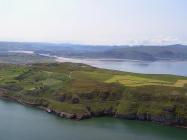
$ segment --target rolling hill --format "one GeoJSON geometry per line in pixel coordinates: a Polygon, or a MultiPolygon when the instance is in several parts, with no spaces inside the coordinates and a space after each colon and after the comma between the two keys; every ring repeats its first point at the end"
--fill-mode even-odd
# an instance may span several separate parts
{"type": "Polygon", "coordinates": [[[77,58],[84,58],[97,59],[101,58],[110,59],[128,59],[132,60],[151,61],[169,60],[176,61],[186,61],[187,59],[187,46],[178,44],[174,45],[160,46],[141,46],[143,45],[135,46],[129,46],[125,45],[121,46],[114,46],[94,45],[96,46],[90,45],[68,44],[64,44],[44,43],[40,43],[8,42],[0,42],[0,52],[15,51],[20,50],[29,51],[33,51],[37,54],[47,54],[66,57],[77,58]]]}
{"type": "Polygon", "coordinates": [[[104,116],[110,116],[127,119],[147,121],[151,121],[169,125],[179,126],[182,127],[187,126],[187,78],[185,77],[168,75],[156,75],[140,74],[107,70],[97,68],[82,64],[66,63],[59,64],[57,63],[41,63],[43,64],[22,65],[0,64],[0,97],[11,99],[23,104],[31,105],[37,107],[64,118],[75,119],[79,120],[93,117],[104,116]]]}

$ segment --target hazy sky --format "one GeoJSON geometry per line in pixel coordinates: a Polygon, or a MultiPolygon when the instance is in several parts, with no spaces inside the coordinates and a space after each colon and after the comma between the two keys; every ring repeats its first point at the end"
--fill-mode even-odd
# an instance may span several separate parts
{"type": "Polygon", "coordinates": [[[38,41],[76,43],[93,44],[165,44],[180,43],[187,44],[187,0],[0,0],[0,40],[19,41],[38,41]]]}

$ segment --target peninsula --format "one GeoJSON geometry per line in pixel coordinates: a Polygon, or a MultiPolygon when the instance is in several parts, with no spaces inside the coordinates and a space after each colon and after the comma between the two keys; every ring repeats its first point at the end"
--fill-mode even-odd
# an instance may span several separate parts
{"type": "Polygon", "coordinates": [[[20,103],[40,108],[50,113],[52,113],[64,118],[80,120],[100,116],[109,116],[126,119],[148,121],[158,122],[159,123],[169,125],[183,127],[187,126],[187,77],[168,75],[139,74],[126,72],[114,71],[92,67],[88,65],[76,63],[42,63],[38,64],[27,64],[23,65],[7,64],[0,64],[0,97],[14,100],[20,103]]]}

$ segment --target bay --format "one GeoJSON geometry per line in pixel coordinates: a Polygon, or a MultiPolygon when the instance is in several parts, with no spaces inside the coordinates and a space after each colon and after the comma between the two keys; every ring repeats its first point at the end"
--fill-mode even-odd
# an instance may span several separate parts
{"type": "Polygon", "coordinates": [[[123,120],[105,117],[99,118],[90,119],[81,121],[77,121],[64,119],[54,116],[56,115],[49,114],[41,110],[25,106],[9,101],[4,100],[0,100],[0,140],[61,140],[59,139],[66,140],[187,140],[187,130],[185,129],[166,126],[162,126],[154,123],[148,122],[135,121],[123,120]]]}

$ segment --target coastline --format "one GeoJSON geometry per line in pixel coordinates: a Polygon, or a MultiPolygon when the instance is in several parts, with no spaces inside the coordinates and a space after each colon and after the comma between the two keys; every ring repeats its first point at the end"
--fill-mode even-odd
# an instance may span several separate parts
{"type": "Polygon", "coordinates": [[[145,119],[144,117],[146,116],[139,115],[141,116],[136,116],[132,114],[126,114],[128,115],[122,114],[118,114],[115,112],[110,111],[112,110],[104,110],[101,112],[92,112],[76,113],[60,112],[48,107],[43,106],[40,104],[33,103],[27,102],[23,100],[18,99],[14,97],[5,95],[5,94],[0,93],[0,99],[7,100],[11,101],[16,102],[23,105],[37,108],[50,114],[52,114],[62,118],[67,119],[79,121],[87,119],[90,119],[98,117],[109,117],[121,119],[128,120],[133,120],[146,122],[150,122],[155,123],[161,125],[169,126],[178,128],[187,129],[187,125],[181,125],[176,123],[170,122],[164,122],[158,121],[162,119],[160,118],[155,118],[153,121],[149,115],[149,119],[145,119]]]}

